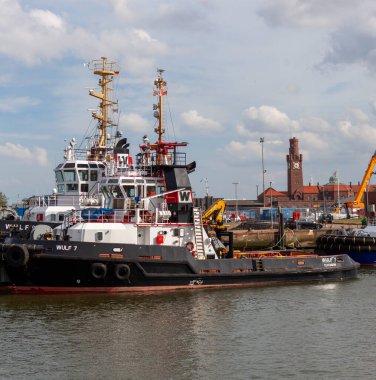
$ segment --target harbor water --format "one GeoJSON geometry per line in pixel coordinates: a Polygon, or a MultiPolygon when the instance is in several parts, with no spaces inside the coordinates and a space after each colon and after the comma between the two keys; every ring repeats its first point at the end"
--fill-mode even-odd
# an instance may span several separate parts
{"type": "Polygon", "coordinates": [[[295,285],[275,287],[188,291],[125,295],[0,296],[0,328],[1,344],[0,379],[227,379],[374,379],[376,371],[376,311],[374,294],[376,287],[376,270],[360,270],[359,279],[340,283],[295,285]]]}

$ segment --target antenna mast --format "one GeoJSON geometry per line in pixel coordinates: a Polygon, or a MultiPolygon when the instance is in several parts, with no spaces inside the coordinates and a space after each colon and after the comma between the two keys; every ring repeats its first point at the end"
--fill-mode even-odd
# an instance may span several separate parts
{"type": "Polygon", "coordinates": [[[92,88],[89,92],[89,94],[94,97],[100,99],[99,110],[92,112],[92,117],[98,121],[98,125],[99,135],[91,149],[90,155],[93,160],[103,160],[106,156],[108,147],[107,146],[108,139],[107,134],[107,128],[117,125],[115,124],[112,118],[112,114],[115,110],[113,106],[117,104],[117,100],[113,100],[112,97],[113,88],[111,86],[114,76],[120,75],[117,63],[115,62],[108,61],[106,57],[101,57],[101,59],[92,61],[89,66],[93,71],[94,74],[100,76],[99,81],[101,92],[95,92],[92,88]]]}

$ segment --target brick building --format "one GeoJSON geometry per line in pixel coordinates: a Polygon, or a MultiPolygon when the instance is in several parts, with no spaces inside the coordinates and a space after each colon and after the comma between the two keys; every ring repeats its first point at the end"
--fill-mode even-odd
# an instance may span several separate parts
{"type": "MultiPolygon", "coordinates": [[[[346,201],[354,198],[359,190],[360,185],[346,184],[340,183],[335,173],[330,177],[328,183],[321,185],[319,183],[315,184],[304,185],[303,180],[303,156],[299,151],[299,140],[294,137],[289,140],[289,152],[286,157],[287,165],[287,191],[280,191],[270,187],[266,189],[264,193],[259,194],[257,200],[263,203],[265,198],[265,206],[269,206],[294,207],[329,207],[346,201]]],[[[369,193],[369,201],[376,198],[376,185],[369,185],[368,191],[369,193]]]]}

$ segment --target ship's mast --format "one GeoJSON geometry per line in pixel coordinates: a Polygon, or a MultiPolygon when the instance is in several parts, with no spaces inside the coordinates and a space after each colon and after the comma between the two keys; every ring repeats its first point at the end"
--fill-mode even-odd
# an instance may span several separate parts
{"type": "Polygon", "coordinates": [[[154,82],[154,90],[153,92],[154,96],[158,96],[158,103],[153,105],[155,110],[154,115],[158,120],[158,125],[155,131],[158,135],[158,142],[159,144],[163,142],[163,135],[165,131],[163,127],[163,96],[167,95],[167,84],[163,77],[163,72],[166,70],[161,69],[157,69],[158,75],[157,79],[154,82]]]}
{"type": "MultiPolygon", "coordinates": [[[[154,116],[157,120],[157,125],[154,130],[157,133],[158,139],[155,143],[150,143],[146,134],[144,137],[144,145],[140,145],[141,150],[143,151],[144,161],[157,167],[164,166],[183,165],[182,159],[183,155],[176,151],[178,147],[184,147],[188,144],[185,142],[168,142],[164,141],[163,136],[165,132],[164,124],[163,105],[163,97],[167,95],[167,84],[162,75],[164,71],[163,69],[157,69],[158,76],[154,83],[154,88],[153,95],[158,98],[157,104],[153,104],[154,116]],[[149,162],[150,151],[155,152],[155,161],[153,159],[149,162]],[[179,163],[177,162],[177,158],[179,158],[179,163]]],[[[185,164],[185,154],[184,156],[184,166],[185,164]]]]}
{"type": "Polygon", "coordinates": [[[90,89],[89,94],[94,97],[100,99],[99,110],[92,113],[93,118],[98,121],[98,125],[99,135],[97,140],[93,145],[90,152],[91,159],[98,160],[106,159],[108,138],[107,135],[107,129],[115,125],[115,124],[111,116],[117,101],[112,99],[113,88],[111,86],[114,76],[119,75],[118,65],[114,62],[108,61],[106,57],[101,57],[101,59],[92,61],[88,66],[92,69],[94,74],[100,76],[99,80],[100,92],[96,92],[90,89]]]}
{"type": "Polygon", "coordinates": [[[165,131],[163,124],[163,98],[167,93],[167,84],[163,77],[163,72],[166,70],[161,69],[157,69],[158,75],[157,79],[154,82],[154,88],[153,95],[158,97],[158,103],[153,105],[154,113],[154,117],[158,120],[158,124],[154,131],[158,134],[157,150],[156,148],[157,158],[157,164],[162,164],[163,160],[163,156],[165,152],[163,141],[163,135],[165,131]]]}

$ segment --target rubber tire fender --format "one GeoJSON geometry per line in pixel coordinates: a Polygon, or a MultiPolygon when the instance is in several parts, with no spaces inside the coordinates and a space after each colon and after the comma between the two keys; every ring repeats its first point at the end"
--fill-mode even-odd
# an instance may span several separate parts
{"type": "Polygon", "coordinates": [[[115,277],[120,280],[128,280],[130,276],[131,272],[129,265],[119,263],[121,264],[116,264],[114,271],[115,271],[115,277]]]}
{"type": "Polygon", "coordinates": [[[25,244],[12,244],[8,249],[6,254],[7,264],[11,267],[19,268],[24,266],[28,263],[30,254],[25,244]]]}
{"type": "Polygon", "coordinates": [[[107,271],[107,265],[103,263],[93,263],[91,266],[91,275],[96,279],[103,279],[106,277],[107,271]]]}

